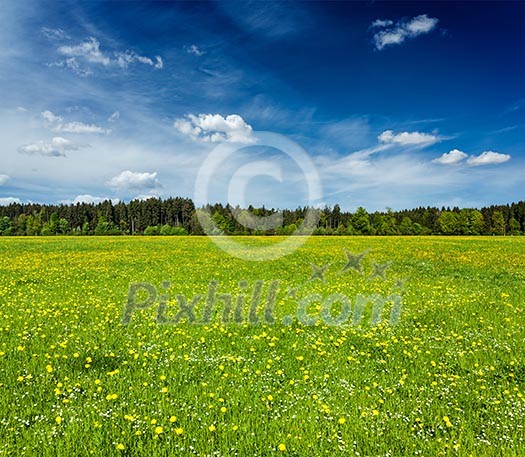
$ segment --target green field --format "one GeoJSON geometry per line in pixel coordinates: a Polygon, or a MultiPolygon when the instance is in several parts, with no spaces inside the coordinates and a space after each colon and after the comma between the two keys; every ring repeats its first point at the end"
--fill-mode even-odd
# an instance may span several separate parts
{"type": "MultiPolygon", "coordinates": [[[[424,455],[525,456],[525,239],[510,237],[475,238],[413,237],[313,237],[292,255],[270,262],[248,262],[226,255],[207,237],[154,238],[141,237],[59,238],[0,238],[0,455],[62,456],[107,455],[150,456],[193,455],[203,456],[330,455],[394,456],[424,455]],[[320,318],[315,325],[306,325],[295,318],[301,299],[318,293],[321,300],[335,293],[348,297],[355,317],[355,296],[402,296],[402,309],[397,323],[390,323],[391,302],[387,299],[380,323],[371,322],[372,309],[366,304],[360,324],[350,319],[342,325],[328,325],[320,318]],[[257,282],[261,280],[263,301],[257,310],[258,324],[248,311],[224,323],[226,300],[218,304],[208,323],[202,323],[203,301],[195,305],[196,322],[157,323],[160,301],[166,302],[165,314],[173,322],[182,295],[189,303],[196,294],[206,294],[211,281],[217,281],[217,293],[233,296],[232,314],[239,296],[249,295],[257,282]],[[130,282],[151,282],[165,298],[148,308],[131,310],[129,326],[121,324],[130,282]],[[271,286],[275,288],[275,324],[264,323],[263,303],[271,286]],[[367,252],[362,261],[363,274],[352,268],[343,271],[347,259],[343,248],[354,254],[367,252]],[[322,279],[311,280],[313,265],[328,266],[322,279]],[[374,274],[374,264],[386,265],[386,279],[374,274]],[[171,281],[170,289],[162,291],[162,281],[171,281]]],[[[243,238],[248,245],[275,243],[276,237],[243,238]]],[[[321,302],[313,301],[306,311],[312,320],[319,314],[321,302]]],[[[340,303],[334,303],[332,316],[338,315],[340,303]]]]}

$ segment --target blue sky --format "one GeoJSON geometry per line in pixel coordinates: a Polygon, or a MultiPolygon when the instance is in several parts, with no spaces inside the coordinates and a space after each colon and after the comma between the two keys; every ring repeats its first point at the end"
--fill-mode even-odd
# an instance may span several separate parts
{"type": "Polygon", "coordinates": [[[195,195],[195,180],[207,156],[223,141],[239,149],[210,173],[209,200],[281,207],[309,204],[307,181],[295,161],[262,143],[257,131],[277,132],[297,142],[310,155],[323,190],[313,204],[338,204],[350,210],[362,205],[371,210],[435,205],[477,206],[523,200],[525,177],[525,4],[521,2],[282,2],[19,2],[7,0],[0,5],[0,157],[0,205],[15,201],[52,203],[195,195]]]}

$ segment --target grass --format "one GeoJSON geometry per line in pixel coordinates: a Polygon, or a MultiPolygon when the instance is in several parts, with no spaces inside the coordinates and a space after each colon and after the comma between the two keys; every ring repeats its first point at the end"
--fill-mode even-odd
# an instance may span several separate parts
{"type": "MultiPolygon", "coordinates": [[[[207,237],[82,238],[0,238],[0,455],[32,456],[109,455],[148,456],[195,455],[201,456],[334,455],[388,456],[430,455],[519,456],[525,455],[525,347],[525,240],[521,238],[361,237],[314,237],[293,254],[275,261],[251,263],[226,255],[207,237]],[[148,281],[167,296],[168,316],[177,313],[178,295],[206,294],[210,281],[218,281],[218,293],[247,297],[256,281],[263,280],[263,298],[272,280],[278,282],[274,324],[221,324],[221,308],[209,324],[160,325],[155,321],[158,305],[135,311],[127,327],[120,322],[131,282],[148,281]],[[380,325],[370,325],[368,308],[360,325],[303,325],[294,318],[282,324],[283,316],[296,316],[300,298],[316,293],[324,297],[334,293],[345,294],[353,304],[356,295],[401,294],[404,303],[398,324],[390,325],[386,305],[380,325]],[[346,260],[343,247],[354,253],[370,250],[363,260],[363,276],[352,269],[340,274],[346,260]],[[310,279],[311,264],[326,265],[325,282],[310,279]],[[371,277],[375,263],[391,262],[385,279],[371,277]],[[171,280],[171,289],[163,291],[161,282],[171,280]]],[[[249,246],[276,242],[269,238],[244,238],[249,246]]],[[[320,314],[316,302],[307,309],[310,316],[320,314]]],[[[202,316],[203,306],[199,302],[195,315],[202,316]]]]}

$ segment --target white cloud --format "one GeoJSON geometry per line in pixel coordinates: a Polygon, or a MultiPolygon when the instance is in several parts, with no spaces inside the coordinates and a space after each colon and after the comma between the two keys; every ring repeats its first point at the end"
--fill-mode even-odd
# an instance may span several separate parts
{"type": "Polygon", "coordinates": [[[193,44],[192,45],[185,48],[186,52],[190,54],[192,54],[198,57],[199,57],[205,54],[205,52],[200,49],[197,45],[193,44]]]}
{"type": "Polygon", "coordinates": [[[10,177],[8,175],[0,174],[0,186],[4,186],[10,181],[10,177]]]}
{"type": "MultiPolygon", "coordinates": [[[[374,35],[373,39],[376,49],[381,50],[387,46],[403,43],[407,38],[414,38],[420,35],[431,32],[437,25],[439,19],[429,17],[425,14],[412,18],[411,20],[398,22],[391,28],[379,31],[374,35]]],[[[392,21],[387,21],[377,20],[372,23],[372,27],[384,27],[393,25],[392,21]]]]}
{"type": "Polygon", "coordinates": [[[163,69],[163,59],[159,56],[155,56],[155,62],[151,58],[139,55],[133,51],[127,50],[123,52],[115,52],[116,62],[119,66],[123,68],[127,68],[131,64],[137,62],[152,66],[158,69],[163,69]]]}
{"type": "Polygon", "coordinates": [[[197,115],[189,114],[185,118],[177,119],[174,123],[174,127],[180,132],[196,141],[213,142],[229,142],[250,144],[257,141],[253,134],[253,130],[251,126],[245,122],[241,116],[234,114],[224,117],[219,114],[201,114],[197,115]]]}
{"type": "Polygon", "coordinates": [[[405,24],[405,28],[408,32],[410,36],[414,37],[421,34],[429,33],[436,26],[438,22],[438,18],[430,18],[426,15],[419,15],[410,21],[405,24]]]}
{"type": "Polygon", "coordinates": [[[54,40],[69,39],[69,37],[65,31],[59,28],[53,29],[55,28],[42,27],[41,29],[41,33],[47,38],[51,40],[54,40]]]}
{"type": "Polygon", "coordinates": [[[137,62],[151,66],[157,69],[162,69],[164,65],[163,59],[159,56],[152,58],[140,55],[131,50],[118,51],[114,52],[114,59],[100,49],[100,42],[94,37],[90,37],[78,45],[65,45],[58,47],[57,51],[60,55],[65,57],[65,60],[54,63],[53,66],[60,66],[69,68],[79,75],[84,76],[92,75],[92,71],[85,64],[95,64],[107,67],[115,65],[126,69],[129,65],[137,62]]]}
{"type": "Polygon", "coordinates": [[[139,172],[133,172],[126,170],[111,179],[108,183],[108,185],[119,190],[136,189],[152,189],[162,187],[157,177],[157,172],[150,173],[146,172],[141,173],[139,172]]]}
{"type": "Polygon", "coordinates": [[[50,157],[65,157],[67,151],[77,151],[82,146],[72,143],[71,141],[61,137],[55,137],[49,142],[41,141],[18,147],[18,152],[31,155],[37,154],[50,157]]]}
{"type": "Polygon", "coordinates": [[[485,165],[500,164],[508,161],[511,159],[511,155],[507,154],[502,154],[497,152],[491,151],[486,151],[477,156],[471,155],[467,160],[467,164],[470,166],[480,166],[485,165]]]}
{"type": "Polygon", "coordinates": [[[119,111],[115,111],[108,119],[109,122],[113,122],[117,121],[120,117],[120,113],[119,111]]]}
{"type": "Polygon", "coordinates": [[[81,122],[71,122],[63,124],[57,125],[53,130],[57,132],[78,133],[104,133],[108,134],[112,131],[96,125],[90,124],[85,124],[81,122]]]}
{"type": "Polygon", "coordinates": [[[21,202],[19,198],[11,197],[3,197],[1,198],[0,199],[0,206],[7,206],[13,203],[19,203],[21,202]]]}
{"type": "Polygon", "coordinates": [[[92,124],[87,124],[80,122],[75,121],[71,122],[63,123],[63,118],[54,114],[51,111],[47,110],[41,113],[42,116],[52,128],[52,130],[56,132],[75,133],[103,133],[107,134],[111,133],[111,130],[92,124]]]}
{"type": "Polygon", "coordinates": [[[444,153],[438,158],[432,160],[432,162],[445,165],[453,165],[457,164],[461,162],[469,156],[465,153],[457,149],[454,149],[447,153],[444,153]]]}
{"type": "Polygon", "coordinates": [[[59,116],[54,115],[51,111],[47,110],[46,110],[41,113],[42,116],[49,124],[60,123],[64,120],[59,116]]]}
{"type": "Polygon", "coordinates": [[[378,140],[382,143],[391,143],[400,145],[404,146],[413,145],[420,145],[420,146],[433,144],[439,141],[439,139],[437,136],[430,134],[418,132],[403,132],[396,134],[391,130],[386,130],[378,136],[378,140]]]}
{"type": "Polygon", "coordinates": [[[393,24],[393,21],[389,20],[384,20],[378,19],[374,21],[371,26],[375,28],[376,27],[380,28],[387,27],[393,24]]]}
{"type": "Polygon", "coordinates": [[[77,45],[69,46],[60,46],[57,50],[58,53],[66,57],[80,57],[91,63],[103,64],[105,67],[111,63],[111,59],[105,55],[103,53],[100,49],[100,43],[95,37],[89,37],[87,40],[77,45]]]}
{"type": "Polygon", "coordinates": [[[75,205],[81,203],[95,204],[100,203],[107,200],[111,200],[113,204],[117,203],[121,200],[117,199],[111,199],[107,197],[103,197],[93,196],[89,194],[84,194],[82,195],[78,195],[72,202],[68,202],[66,203],[71,203],[75,205]]]}

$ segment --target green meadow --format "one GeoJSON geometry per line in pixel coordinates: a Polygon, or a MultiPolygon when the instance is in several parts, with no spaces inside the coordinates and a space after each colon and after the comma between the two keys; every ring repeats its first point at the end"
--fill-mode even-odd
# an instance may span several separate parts
{"type": "MultiPolygon", "coordinates": [[[[348,455],[371,456],[525,456],[525,239],[518,237],[312,237],[294,253],[273,261],[248,262],[223,253],[209,237],[1,237],[0,242],[0,455],[27,456],[192,456],[348,455]],[[149,283],[134,296],[135,306],[129,307],[131,283],[149,283]],[[205,311],[211,284],[215,284],[215,309],[205,311]],[[366,298],[383,297],[384,306],[374,318],[373,303],[366,298]],[[346,322],[333,323],[343,312],[345,296],[351,311],[346,322]],[[402,298],[398,317],[392,320],[393,296],[402,298]],[[261,301],[252,306],[250,300],[259,287],[261,301]],[[178,313],[192,302],[193,320],[189,312],[178,313]],[[130,320],[122,324],[126,308],[130,320]]],[[[279,241],[278,237],[245,237],[241,242],[254,248],[279,241]]]]}

